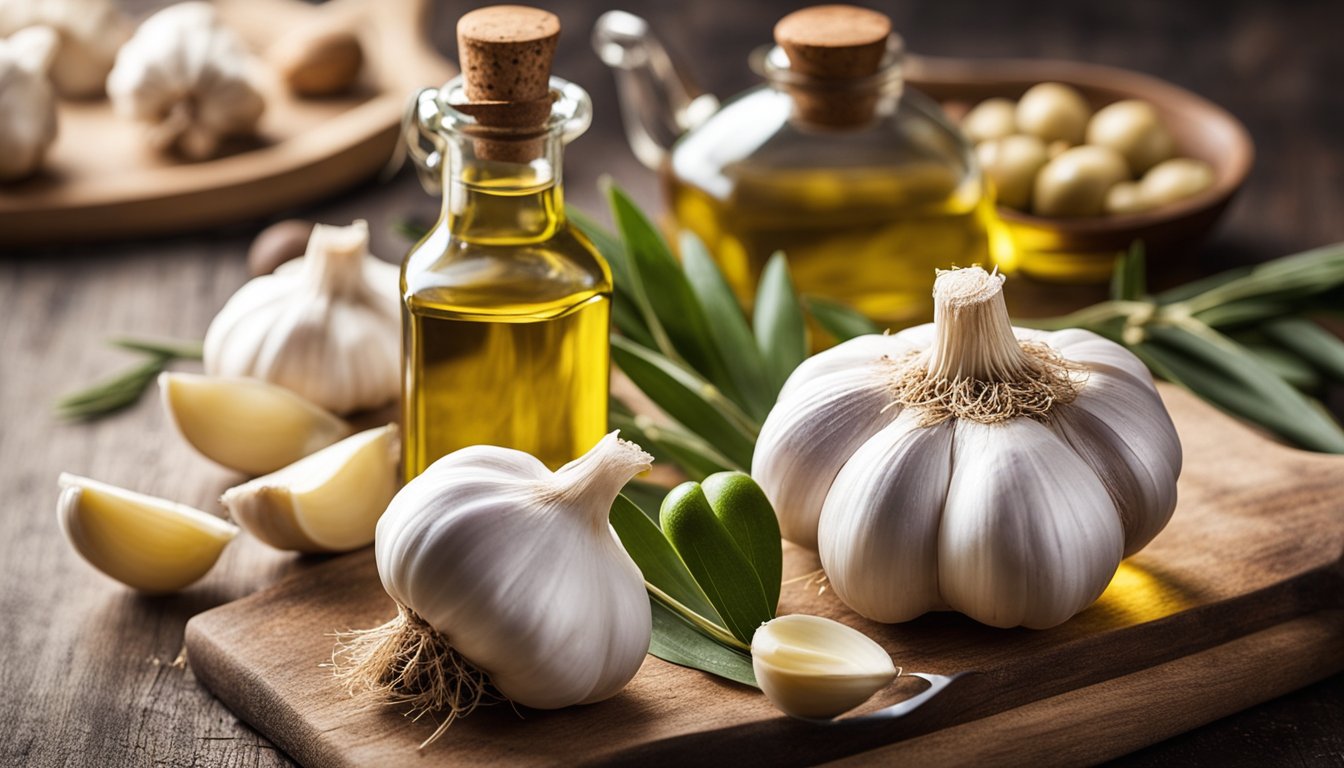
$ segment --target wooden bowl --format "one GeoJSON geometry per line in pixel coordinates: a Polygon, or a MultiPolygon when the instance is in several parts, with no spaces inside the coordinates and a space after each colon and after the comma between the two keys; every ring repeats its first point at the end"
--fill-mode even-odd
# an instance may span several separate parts
{"type": "Polygon", "coordinates": [[[1043,82],[1062,82],[1077,88],[1095,109],[1123,99],[1138,98],[1153,104],[1176,143],[1176,154],[1205,161],[1214,169],[1214,184],[1195,196],[1142,213],[1072,218],[1041,217],[1002,207],[997,210],[1012,240],[1012,251],[1001,259],[1005,271],[1017,270],[1042,280],[1077,283],[1101,282],[1109,279],[1115,255],[1128,249],[1135,240],[1142,240],[1149,258],[1149,273],[1174,272],[1190,268],[1197,243],[1208,234],[1246,178],[1254,159],[1254,146],[1245,127],[1227,111],[1192,92],[1150,76],[1113,67],[1057,60],[965,59],[908,56],[905,82],[943,104],[953,117],[988,97],[1019,98],[1030,86],[1043,82]]]}

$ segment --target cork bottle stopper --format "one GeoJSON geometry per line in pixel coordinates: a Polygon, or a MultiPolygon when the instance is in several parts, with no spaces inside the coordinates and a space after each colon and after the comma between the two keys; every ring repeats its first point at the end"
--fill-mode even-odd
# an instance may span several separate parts
{"type": "Polygon", "coordinates": [[[799,10],[781,18],[774,30],[775,41],[787,54],[792,72],[820,81],[815,88],[794,89],[793,94],[801,116],[812,122],[836,126],[862,123],[871,116],[876,98],[861,94],[826,91],[824,81],[843,81],[869,77],[877,72],[885,55],[892,26],[889,18],[880,12],[849,5],[820,5],[799,10]]]}
{"type": "MultiPolygon", "coordinates": [[[[544,128],[551,106],[549,77],[560,30],[559,18],[546,11],[521,5],[500,5],[481,8],[462,15],[457,26],[459,57],[468,104],[453,106],[476,117],[482,125],[513,129],[544,128]]],[[[487,159],[515,162],[526,162],[540,155],[541,141],[537,139],[507,141],[492,139],[480,139],[475,143],[477,154],[487,159]]]]}

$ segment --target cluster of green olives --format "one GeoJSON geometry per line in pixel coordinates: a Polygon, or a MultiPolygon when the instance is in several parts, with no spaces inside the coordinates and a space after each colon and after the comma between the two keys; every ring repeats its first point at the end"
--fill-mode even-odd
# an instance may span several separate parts
{"type": "Polygon", "coordinates": [[[961,129],[976,146],[977,159],[996,188],[998,204],[1043,216],[1070,217],[1139,213],[1194,195],[1213,184],[1213,170],[1205,161],[1175,156],[1174,141],[1150,103],[1135,99],[1117,101],[1094,112],[1080,92],[1061,83],[1041,83],[1028,90],[1016,103],[1006,98],[990,98],[973,107],[961,121],[961,129]]]}

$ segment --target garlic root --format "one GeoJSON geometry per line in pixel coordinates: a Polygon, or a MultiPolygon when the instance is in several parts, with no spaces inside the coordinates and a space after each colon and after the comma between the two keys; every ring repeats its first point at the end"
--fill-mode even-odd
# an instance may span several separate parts
{"type": "Polygon", "coordinates": [[[225,467],[249,474],[260,475],[281,469],[351,434],[353,430],[349,424],[284,388],[253,379],[218,377],[181,373],[163,373],[158,380],[164,405],[178,431],[189,444],[205,457],[225,467]]]}
{"type": "Polygon", "coordinates": [[[344,552],[373,543],[377,521],[398,489],[399,439],[395,423],[382,427],[361,432],[320,450],[283,469],[226,491],[220,500],[235,521],[256,538],[276,548],[304,552],[344,552]]]}
{"type": "Polygon", "coordinates": [[[66,537],[81,556],[104,574],[145,593],[167,593],[182,589],[204,576],[216,562],[223,549],[238,533],[238,527],[207,513],[175,502],[134,492],[75,475],[62,474],[58,482],[62,489],[58,504],[58,518],[66,537]]]}
{"type": "Polygon", "coordinates": [[[457,718],[467,716],[477,708],[507,700],[491,686],[488,675],[474,666],[452,647],[446,638],[408,608],[398,604],[398,616],[376,628],[338,633],[332,660],[336,678],[343,683],[350,695],[383,705],[404,706],[409,715],[417,718],[432,713],[443,717],[435,731],[420,745],[422,749],[437,740],[457,718]]]}

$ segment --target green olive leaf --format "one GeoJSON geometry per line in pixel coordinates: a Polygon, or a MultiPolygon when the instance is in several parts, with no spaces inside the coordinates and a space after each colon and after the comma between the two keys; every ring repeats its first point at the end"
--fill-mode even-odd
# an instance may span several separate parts
{"type": "Polygon", "coordinates": [[[841,303],[814,296],[808,296],[803,299],[807,311],[820,327],[839,342],[843,342],[859,336],[879,333],[883,330],[861,313],[841,303]]]}
{"type": "Polygon", "coordinates": [[[775,606],[769,599],[752,565],[714,511],[699,484],[688,482],[674,488],[664,500],[659,514],[662,531],[722,619],[724,625],[741,643],[748,644],[757,628],[774,617],[775,606]]]}
{"type": "Polygon", "coordinates": [[[809,345],[803,312],[789,273],[787,262],[782,252],[776,252],[768,261],[762,273],[756,299],[753,324],[759,347],[763,356],[771,387],[770,398],[773,401],[791,373],[807,357],[809,345]]]}
{"type": "Polygon", "coordinates": [[[729,648],[705,635],[691,623],[651,595],[652,625],[652,636],[649,653],[671,663],[705,672],[752,687],[757,687],[750,655],[745,652],[729,648]]]}
{"type": "Polygon", "coordinates": [[[617,497],[610,510],[610,521],[624,548],[640,569],[645,581],[671,599],[707,620],[717,624],[722,623],[719,615],[681,558],[655,523],[633,502],[623,494],[617,497]]]}
{"type": "Polygon", "coordinates": [[[772,506],[762,490],[750,476],[743,472],[717,472],[701,482],[701,487],[713,511],[746,558],[763,588],[772,610],[770,618],[777,607],[782,583],[782,549],[780,527],[772,506]]]}

